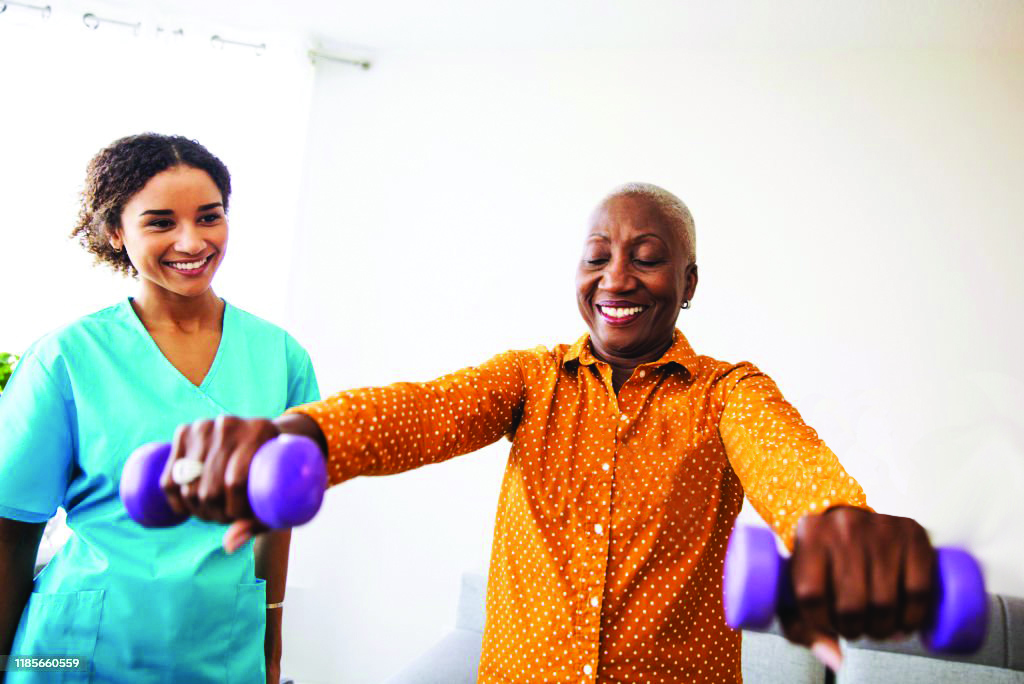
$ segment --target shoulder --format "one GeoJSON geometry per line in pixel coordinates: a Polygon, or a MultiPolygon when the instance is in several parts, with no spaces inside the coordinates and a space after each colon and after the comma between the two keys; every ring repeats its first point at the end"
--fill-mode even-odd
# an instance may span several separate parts
{"type": "Polygon", "coordinates": [[[526,349],[514,349],[496,354],[483,362],[463,369],[469,371],[479,371],[490,374],[496,374],[500,376],[516,377],[528,383],[533,380],[539,379],[549,374],[547,370],[554,367],[551,351],[542,345],[526,349]]]}
{"type": "Polygon", "coordinates": [[[257,335],[269,339],[273,339],[290,346],[301,349],[301,345],[282,327],[263,318],[233,305],[225,300],[226,314],[234,317],[235,323],[240,330],[247,335],[257,335]]]}
{"type": "Polygon", "coordinates": [[[37,339],[20,356],[12,382],[17,378],[19,382],[42,387],[50,386],[64,392],[70,392],[71,378],[82,369],[90,369],[102,364],[97,362],[102,358],[109,357],[130,326],[130,321],[125,318],[124,308],[131,309],[127,299],[119,303],[81,317],[54,330],[37,339]]]}
{"type": "Polygon", "coordinates": [[[248,343],[261,342],[279,350],[282,346],[288,358],[294,361],[300,361],[308,358],[308,354],[302,345],[289,333],[282,327],[261,317],[234,306],[225,300],[226,314],[234,317],[237,328],[245,337],[248,343]]]}
{"type": "Polygon", "coordinates": [[[272,335],[283,339],[287,336],[287,332],[281,327],[263,318],[233,305],[225,300],[226,316],[233,316],[238,327],[247,333],[252,333],[268,335],[272,335]]]}
{"type": "Polygon", "coordinates": [[[559,368],[563,364],[569,345],[561,344],[549,347],[543,345],[538,345],[531,348],[507,351],[505,356],[513,357],[524,370],[536,372],[559,368]]]}
{"type": "Polygon", "coordinates": [[[66,357],[76,357],[96,351],[107,351],[111,340],[130,327],[130,321],[126,317],[126,308],[131,311],[127,299],[119,303],[81,317],[50,332],[37,339],[22,356],[22,360],[34,359],[46,365],[50,365],[66,357]]]}
{"type": "Polygon", "coordinates": [[[743,380],[756,377],[766,377],[762,371],[754,364],[748,361],[733,362],[717,359],[703,354],[694,358],[695,381],[706,385],[710,388],[723,389],[730,392],[743,380]]]}
{"type": "Polygon", "coordinates": [[[569,375],[574,375],[578,366],[577,359],[579,342],[575,343],[560,343],[552,346],[538,345],[532,348],[509,351],[498,357],[514,361],[518,366],[524,378],[528,381],[553,381],[557,378],[563,377],[563,371],[568,371],[569,375]]]}

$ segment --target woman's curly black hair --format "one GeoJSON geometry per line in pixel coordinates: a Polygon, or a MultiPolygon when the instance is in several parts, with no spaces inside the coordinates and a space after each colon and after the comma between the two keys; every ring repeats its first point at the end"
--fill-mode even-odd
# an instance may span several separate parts
{"type": "Polygon", "coordinates": [[[115,250],[108,240],[121,226],[121,214],[125,205],[158,173],[180,165],[192,167],[206,172],[221,191],[224,209],[227,210],[230,191],[230,175],[226,166],[197,141],[181,136],[169,136],[152,133],[144,133],[119,139],[97,153],[89,163],[82,193],[78,220],[71,236],[96,257],[96,262],[103,262],[124,275],[138,276],[125,250],[115,250]]]}

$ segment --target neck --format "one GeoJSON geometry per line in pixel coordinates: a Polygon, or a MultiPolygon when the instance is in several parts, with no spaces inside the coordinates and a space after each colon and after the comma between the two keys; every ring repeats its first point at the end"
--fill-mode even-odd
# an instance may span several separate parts
{"type": "Polygon", "coordinates": [[[220,330],[224,304],[211,289],[196,297],[186,297],[158,288],[147,287],[144,282],[139,292],[132,302],[134,310],[147,329],[170,329],[176,332],[193,333],[213,329],[220,330]]]}
{"type": "Polygon", "coordinates": [[[634,369],[641,364],[656,361],[672,346],[673,340],[672,337],[666,342],[654,347],[649,351],[633,354],[603,349],[595,343],[591,336],[591,349],[593,354],[597,359],[606,363],[615,371],[622,373],[631,374],[634,369]]]}

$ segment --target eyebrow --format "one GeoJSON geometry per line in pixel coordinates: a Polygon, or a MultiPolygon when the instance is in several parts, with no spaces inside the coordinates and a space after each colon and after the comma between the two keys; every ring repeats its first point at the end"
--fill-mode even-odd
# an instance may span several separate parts
{"type": "Polygon", "coordinates": [[[644,233],[637,237],[633,242],[638,242],[644,240],[653,238],[662,243],[663,244],[667,244],[664,238],[658,234],[652,233],[644,233]]]}
{"type": "MultiPolygon", "coordinates": [[[[664,238],[655,233],[650,232],[648,233],[644,233],[636,237],[633,242],[638,242],[650,239],[655,239],[663,244],[667,244],[664,238]]],[[[593,239],[597,238],[606,241],[610,241],[610,239],[606,233],[591,233],[588,239],[593,239]]]]}
{"type": "MultiPolygon", "coordinates": [[[[141,213],[140,216],[150,215],[163,216],[169,216],[174,214],[173,210],[167,209],[150,209],[141,213]]],[[[197,211],[204,211],[223,206],[222,202],[215,202],[213,203],[205,204],[198,207],[197,211]]]]}

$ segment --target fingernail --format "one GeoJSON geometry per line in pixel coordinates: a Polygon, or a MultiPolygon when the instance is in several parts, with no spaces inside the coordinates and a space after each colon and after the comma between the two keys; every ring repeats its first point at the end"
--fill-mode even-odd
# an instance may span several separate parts
{"type": "Polygon", "coordinates": [[[823,664],[834,672],[838,672],[842,664],[842,655],[837,645],[833,643],[821,642],[817,642],[812,646],[811,650],[814,656],[823,664]]]}

